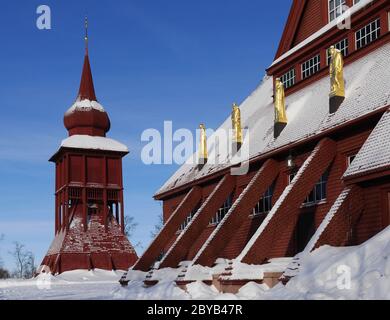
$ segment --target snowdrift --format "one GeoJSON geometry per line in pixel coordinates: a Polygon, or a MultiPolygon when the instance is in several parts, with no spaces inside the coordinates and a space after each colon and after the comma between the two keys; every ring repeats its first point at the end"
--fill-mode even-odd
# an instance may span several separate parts
{"type": "Polygon", "coordinates": [[[175,281],[181,269],[163,269],[158,272],[159,283],[152,287],[145,287],[143,281],[147,273],[136,271],[131,271],[131,280],[127,288],[122,288],[118,281],[123,273],[99,270],[91,271],[80,270],[64,273],[58,276],[43,274],[33,280],[0,280],[0,299],[103,299],[107,300],[116,299],[134,299],[181,300],[194,299],[209,300],[234,299],[241,300],[310,299],[320,300],[325,299],[390,299],[390,227],[360,246],[344,248],[339,248],[324,246],[311,253],[304,253],[298,256],[300,263],[299,273],[285,286],[280,284],[270,290],[266,285],[261,285],[251,282],[244,286],[236,295],[219,293],[215,287],[207,285],[200,281],[189,284],[186,291],[177,287],[175,281]]]}
{"type": "Polygon", "coordinates": [[[324,246],[311,253],[302,255],[299,257],[301,264],[299,273],[285,286],[279,285],[265,295],[269,298],[286,299],[384,299],[390,299],[390,226],[388,228],[376,236],[360,246],[344,248],[336,248],[328,246],[324,246]]]}
{"type": "MultiPolygon", "coordinates": [[[[116,297],[131,299],[232,299],[271,300],[278,299],[282,300],[291,299],[297,300],[304,299],[316,300],[329,299],[390,299],[390,227],[360,246],[339,248],[324,246],[311,253],[303,253],[298,256],[300,263],[300,269],[298,275],[291,279],[286,286],[280,284],[270,290],[264,285],[259,285],[252,282],[243,287],[237,295],[225,294],[218,293],[214,287],[209,287],[198,281],[187,286],[187,292],[180,289],[172,281],[172,277],[166,277],[167,281],[161,280],[157,286],[145,289],[139,281],[131,281],[128,288],[116,291],[116,297]]],[[[177,274],[172,268],[170,272],[177,274]]]]}

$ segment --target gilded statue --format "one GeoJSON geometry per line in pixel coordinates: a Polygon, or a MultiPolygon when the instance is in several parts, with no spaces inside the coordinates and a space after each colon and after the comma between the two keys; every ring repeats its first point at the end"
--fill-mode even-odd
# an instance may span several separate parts
{"type": "Polygon", "coordinates": [[[234,102],[233,106],[232,115],[231,114],[233,133],[233,142],[237,143],[242,144],[243,139],[242,136],[241,117],[241,112],[239,107],[234,102]]]}
{"type": "Polygon", "coordinates": [[[204,163],[206,162],[208,158],[207,141],[206,129],[204,124],[200,124],[200,142],[199,153],[199,157],[200,161],[204,163]]]}
{"type": "Polygon", "coordinates": [[[342,53],[337,49],[333,46],[329,49],[330,59],[330,74],[331,86],[330,97],[338,96],[339,97],[345,97],[345,88],[343,70],[344,65],[342,53]]]}
{"type": "Polygon", "coordinates": [[[275,123],[285,123],[285,125],[288,121],[286,114],[285,97],[284,86],[280,79],[278,77],[275,81],[274,106],[275,104],[275,123]]]}

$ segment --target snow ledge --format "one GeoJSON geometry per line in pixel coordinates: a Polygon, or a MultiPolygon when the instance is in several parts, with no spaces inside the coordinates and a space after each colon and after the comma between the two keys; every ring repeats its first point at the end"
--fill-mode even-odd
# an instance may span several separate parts
{"type": "Polygon", "coordinates": [[[68,115],[74,112],[79,111],[86,112],[84,111],[96,110],[100,112],[105,112],[103,106],[96,101],[93,101],[86,99],[82,100],[78,100],[66,111],[65,115],[68,115]]]}
{"type": "Polygon", "coordinates": [[[73,135],[63,140],[61,144],[61,148],[87,149],[101,150],[108,151],[122,152],[129,153],[127,146],[115,140],[109,138],[97,136],[81,135],[73,135]]]}

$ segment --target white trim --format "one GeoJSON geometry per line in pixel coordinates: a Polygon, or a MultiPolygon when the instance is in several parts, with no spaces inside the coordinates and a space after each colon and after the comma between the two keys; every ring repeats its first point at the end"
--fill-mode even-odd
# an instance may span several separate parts
{"type": "Polygon", "coordinates": [[[301,79],[303,80],[308,78],[320,71],[321,67],[321,57],[319,53],[311,58],[305,61],[301,64],[301,79]]]}
{"type": "Polygon", "coordinates": [[[283,84],[285,89],[289,88],[295,85],[296,81],[296,72],[295,68],[292,68],[281,76],[280,79],[283,84]]]}
{"type": "Polygon", "coordinates": [[[365,47],[379,38],[380,36],[381,27],[380,18],[377,18],[355,32],[355,50],[359,50],[365,47]],[[365,44],[364,45],[360,44],[360,47],[358,47],[358,42],[365,42],[365,44]],[[360,36],[358,39],[358,34],[360,34],[360,36]],[[367,32],[367,30],[368,29],[371,31],[367,32]],[[361,34],[364,32],[364,35],[361,34]]]}

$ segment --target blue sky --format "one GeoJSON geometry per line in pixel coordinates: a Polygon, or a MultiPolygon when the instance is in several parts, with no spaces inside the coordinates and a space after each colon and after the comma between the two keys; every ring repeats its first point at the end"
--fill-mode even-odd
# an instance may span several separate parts
{"type": "Polygon", "coordinates": [[[172,120],[174,129],[185,128],[196,129],[200,121],[215,129],[229,114],[232,102],[244,100],[261,81],[265,68],[272,62],[292,0],[265,1],[253,0],[232,1],[228,0],[181,0],[55,1],[35,1],[17,0],[4,2],[1,7],[0,32],[1,41],[0,52],[0,232],[6,237],[0,244],[0,254],[7,268],[13,268],[13,262],[8,252],[17,239],[34,252],[39,263],[53,238],[54,220],[54,167],[48,160],[67,133],[62,122],[64,112],[70,107],[76,98],[84,54],[83,23],[85,14],[89,16],[90,56],[97,97],[109,114],[113,126],[108,135],[128,145],[132,153],[124,159],[124,174],[126,214],[134,216],[139,225],[132,242],[141,242],[145,248],[151,240],[150,233],[162,210],[161,204],[151,199],[154,193],[178,167],[174,165],[145,166],[140,159],[140,153],[143,145],[140,140],[141,133],[148,128],[162,129],[164,120],[172,120]],[[49,5],[52,12],[52,30],[38,30],[36,26],[36,8],[43,3],[49,5]]]}

